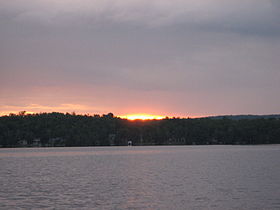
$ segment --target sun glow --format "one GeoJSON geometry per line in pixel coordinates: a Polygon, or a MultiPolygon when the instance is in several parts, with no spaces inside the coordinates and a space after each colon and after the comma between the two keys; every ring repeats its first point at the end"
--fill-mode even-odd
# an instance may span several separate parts
{"type": "Polygon", "coordinates": [[[120,116],[120,118],[122,118],[130,120],[151,120],[155,119],[158,120],[166,118],[164,117],[166,116],[157,115],[141,114],[130,114],[132,115],[120,116]]]}

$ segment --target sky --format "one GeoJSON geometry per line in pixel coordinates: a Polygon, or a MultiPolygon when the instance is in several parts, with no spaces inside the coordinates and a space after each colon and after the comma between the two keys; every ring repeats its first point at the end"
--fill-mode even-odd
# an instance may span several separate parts
{"type": "Polygon", "coordinates": [[[36,112],[74,112],[82,114],[101,114],[111,112],[119,116],[138,113],[167,116],[188,117],[233,114],[267,114],[280,113],[280,0],[236,0],[232,1],[218,0],[45,0],[0,0],[0,115],[21,111],[36,112]]]}

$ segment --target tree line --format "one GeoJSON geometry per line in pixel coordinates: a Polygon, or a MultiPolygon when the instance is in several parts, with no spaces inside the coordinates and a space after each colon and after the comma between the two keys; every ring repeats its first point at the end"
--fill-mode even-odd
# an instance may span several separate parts
{"type": "Polygon", "coordinates": [[[132,141],[132,145],[188,145],[227,144],[280,144],[280,118],[240,119],[236,120],[225,117],[217,119],[209,118],[199,118],[195,119],[187,118],[167,118],[160,120],[138,120],[132,121],[116,117],[111,113],[102,116],[98,115],[84,115],[56,113],[25,114],[25,111],[18,114],[12,114],[0,117],[0,147],[6,147],[29,146],[90,146],[127,145],[127,141],[132,141]]]}

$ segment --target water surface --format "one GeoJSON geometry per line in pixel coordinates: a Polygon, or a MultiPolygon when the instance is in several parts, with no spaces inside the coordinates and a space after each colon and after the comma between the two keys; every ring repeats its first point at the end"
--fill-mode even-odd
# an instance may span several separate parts
{"type": "Polygon", "coordinates": [[[0,209],[13,209],[18,208],[33,209],[280,209],[280,145],[270,145],[268,146],[164,146],[142,147],[103,147],[57,148],[32,148],[0,149],[0,209]]]}

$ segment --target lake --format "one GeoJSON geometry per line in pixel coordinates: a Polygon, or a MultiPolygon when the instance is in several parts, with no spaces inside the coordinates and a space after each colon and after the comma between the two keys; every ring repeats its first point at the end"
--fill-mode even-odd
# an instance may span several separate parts
{"type": "Polygon", "coordinates": [[[262,145],[260,146],[178,146],[116,147],[28,148],[0,149],[0,209],[93,209],[280,209],[280,145],[262,145]]]}

